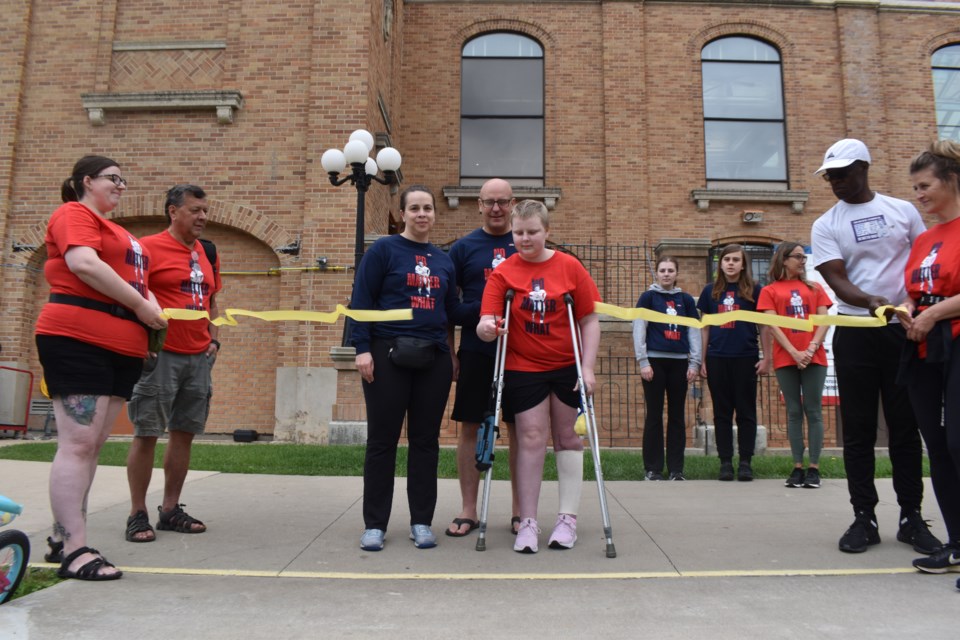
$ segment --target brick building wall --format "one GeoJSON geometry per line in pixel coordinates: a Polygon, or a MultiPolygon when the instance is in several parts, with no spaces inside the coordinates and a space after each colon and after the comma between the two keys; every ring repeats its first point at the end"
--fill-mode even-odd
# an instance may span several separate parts
{"type": "MultiPolygon", "coordinates": [[[[489,31],[514,31],[536,39],[545,49],[545,184],[563,190],[553,214],[552,239],[556,242],[635,245],[669,251],[681,258],[681,286],[697,294],[704,283],[706,251],[714,244],[735,241],[771,243],[786,239],[809,242],[810,224],[834,202],[828,186],[813,174],[826,147],[841,136],[862,137],[873,151],[872,187],[909,200],[908,160],[937,134],[929,56],[941,45],[960,42],[960,2],[819,2],[589,1],[370,0],[360,3],[233,0],[205,7],[181,0],[32,0],[4,3],[5,19],[0,28],[0,262],[4,285],[0,290],[0,360],[37,367],[31,328],[46,291],[41,273],[44,249],[13,252],[13,245],[41,245],[45,221],[59,203],[58,188],[76,158],[91,152],[115,157],[132,185],[113,217],[138,234],[164,226],[156,200],[173,182],[192,181],[205,187],[218,208],[208,234],[220,245],[224,271],[260,272],[280,266],[279,275],[226,275],[221,307],[329,310],[349,299],[351,271],[308,271],[321,256],[338,267],[353,264],[356,193],[350,186],[332,187],[318,160],[325,148],[342,145],[357,127],[384,135],[403,153],[404,184],[423,183],[435,189],[459,184],[460,56],[466,40],[489,31]],[[745,34],[768,42],[781,51],[790,190],[805,193],[802,213],[789,202],[714,200],[702,211],[690,191],[706,188],[700,51],[712,38],[745,34]],[[92,124],[80,95],[203,90],[238,91],[244,99],[231,124],[220,124],[212,108],[107,110],[103,127],[92,124]],[[742,223],[744,209],[764,210],[761,224],[742,223]],[[300,240],[299,257],[273,250],[300,240]]],[[[332,397],[329,415],[308,417],[320,442],[330,421],[363,421],[359,380],[346,359],[330,354],[341,340],[342,325],[241,321],[240,327],[224,329],[211,431],[254,428],[264,433],[288,429],[280,413],[308,413],[279,400],[288,384],[303,385],[294,395],[332,397]],[[318,376],[288,382],[287,370],[318,376]]],[[[434,239],[444,243],[478,225],[476,206],[466,199],[453,209],[440,197],[434,239]]],[[[384,234],[398,198],[375,184],[367,195],[367,234],[384,234]]],[[[607,330],[602,348],[630,356],[623,333],[607,330]]],[[[600,282],[605,299],[619,298],[614,279],[600,282]]],[[[442,441],[452,444],[457,425],[446,421],[442,441]]],[[[615,427],[639,436],[636,419],[615,427]]]]}

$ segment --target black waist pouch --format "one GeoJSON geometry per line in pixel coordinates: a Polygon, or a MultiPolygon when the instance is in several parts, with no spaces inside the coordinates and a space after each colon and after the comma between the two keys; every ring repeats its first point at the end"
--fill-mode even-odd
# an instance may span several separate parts
{"type": "Polygon", "coordinates": [[[431,341],[407,336],[401,336],[396,338],[388,353],[388,357],[396,366],[409,369],[427,369],[435,362],[437,347],[435,343],[431,341]]]}

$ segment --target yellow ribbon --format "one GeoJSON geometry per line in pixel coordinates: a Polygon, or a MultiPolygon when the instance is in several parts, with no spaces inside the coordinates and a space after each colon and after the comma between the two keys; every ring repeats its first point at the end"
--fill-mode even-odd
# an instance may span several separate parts
{"type": "Polygon", "coordinates": [[[907,312],[906,308],[886,305],[877,309],[874,317],[863,317],[814,314],[805,319],[793,318],[774,314],[742,310],[703,315],[701,319],[670,315],[644,308],[625,308],[600,302],[596,302],[594,312],[624,320],[642,319],[651,322],[679,325],[695,328],[720,325],[736,321],[751,322],[755,324],[807,331],[812,331],[815,326],[874,327],[886,326],[887,320],[885,313],[888,310],[907,312]]]}
{"type": "MultiPolygon", "coordinates": [[[[352,310],[338,304],[335,311],[331,312],[298,311],[290,310],[262,311],[251,311],[243,309],[226,309],[223,315],[209,322],[217,326],[237,326],[236,317],[250,317],[270,322],[279,321],[287,321],[333,323],[341,316],[349,317],[358,322],[382,322],[408,320],[413,319],[413,311],[409,309],[386,310],[382,311],[374,310],[352,310]]],[[[163,313],[166,318],[173,320],[192,320],[209,319],[208,311],[200,311],[170,308],[164,308],[163,313]]]]}

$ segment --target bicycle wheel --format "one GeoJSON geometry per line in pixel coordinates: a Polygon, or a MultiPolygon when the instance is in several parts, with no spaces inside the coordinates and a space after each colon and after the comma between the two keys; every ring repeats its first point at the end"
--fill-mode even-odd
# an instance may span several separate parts
{"type": "Polygon", "coordinates": [[[0,605],[10,599],[20,584],[26,572],[29,559],[30,546],[28,536],[21,531],[12,530],[0,532],[0,588],[0,605]]]}

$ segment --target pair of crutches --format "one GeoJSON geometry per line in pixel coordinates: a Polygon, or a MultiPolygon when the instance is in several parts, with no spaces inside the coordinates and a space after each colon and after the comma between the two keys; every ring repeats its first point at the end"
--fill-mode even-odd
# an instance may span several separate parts
{"type": "MultiPolygon", "coordinates": [[[[491,397],[495,398],[494,411],[484,419],[479,428],[476,458],[478,470],[485,471],[478,538],[475,550],[483,552],[486,548],[485,541],[495,441],[499,434],[498,426],[501,413],[504,368],[507,350],[507,332],[497,338],[494,374],[491,397]]],[[[582,411],[585,419],[594,465],[602,516],[604,534],[606,541],[606,556],[611,559],[616,557],[601,465],[596,420],[592,398],[587,395],[583,379],[581,355],[582,351],[582,335],[573,313],[573,297],[568,293],[563,296],[566,304],[577,371],[578,386],[582,411]]],[[[506,308],[504,316],[504,330],[509,329],[510,309],[514,294],[512,289],[505,292],[506,308]]]]}

